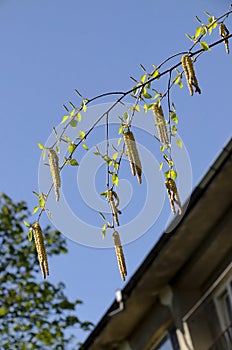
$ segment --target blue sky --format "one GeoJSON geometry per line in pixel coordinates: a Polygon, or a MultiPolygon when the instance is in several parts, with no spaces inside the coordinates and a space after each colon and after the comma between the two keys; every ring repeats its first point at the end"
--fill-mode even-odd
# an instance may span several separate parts
{"type": "MultiPolygon", "coordinates": [[[[144,2],[126,1],[120,0],[116,2],[101,0],[97,2],[68,0],[66,1],[0,0],[0,40],[1,46],[0,65],[1,69],[0,88],[1,134],[0,142],[1,182],[1,192],[5,192],[15,200],[26,200],[31,209],[36,203],[31,190],[38,190],[38,168],[40,153],[37,142],[45,143],[54,125],[58,125],[64,114],[62,104],[70,100],[76,103],[77,99],[73,89],[78,88],[84,96],[91,97],[107,91],[128,90],[132,85],[129,76],[140,77],[142,73],[139,64],[149,67],[160,62],[174,53],[187,50],[191,44],[184,33],[193,34],[198,24],[194,18],[195,14],[204,19],[203,11],[207,11],[217,16],[227,11],[230,2],[198,0],[194,1],[179,0],[167,2],[159,2],[148,0],[144,2]]],[[[220,45],[201,57],[196,65],[197,75],[203,94],[190,97],[186,88],[182,90],[175,89],[173,96],[180,117],[179,132],[190,156],[193,175],[193,186],[197,184],[231,136],[231,83],[232,79],[231,56],[225,54],[224,46],[220,45]]],[[[50,281],[65,281],[69,298],[81,298],[85,303],[79,310],[80,317],[97,322],[114,299],[115,290],[124,286],[120,278],[112,249],[95,249],[69,241],[69,254],[52,260],[50,281]]],[[[157,240],[164,228],[166,211],[151,229],[139,239],[125,246],[129,274],[128,280],[157,240]]],[[[227,21],[228,30],[232,30],[231,21],[227,21]]],[[[80,334],[81,340],[87,335],[80,334]]]]}

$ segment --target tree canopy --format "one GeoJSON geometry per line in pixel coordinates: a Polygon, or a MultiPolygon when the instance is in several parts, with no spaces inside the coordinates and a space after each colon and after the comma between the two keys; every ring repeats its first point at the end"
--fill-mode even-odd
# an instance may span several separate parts
{"type": "MultiPolygon", "coordinates": [[[[83,302],[79,300],[70,301],[65,294],[65,285],[61,282],[56,285],[46,281],[40,282],[39,268],[34,244],[28,242],[27,236],[23,222],[28,218],[29,214],[26,204],[23,200],[15,204],[6,194],[0,194],[0,253],[1,257],[0,274],[0,349],[15,349],[26,350],[43,349],[56,350],[77,348],[77,338],[70,332],[79,327],[85,330],[89,330],[92,324],[89,322],[81,322],[77,316],[76,307],[83,302]]],[[[57,231],[52,231],[48,225],[43,231],[46,244],[47,257],[67,253],[67,244],[65,238],[57,231]]]]}

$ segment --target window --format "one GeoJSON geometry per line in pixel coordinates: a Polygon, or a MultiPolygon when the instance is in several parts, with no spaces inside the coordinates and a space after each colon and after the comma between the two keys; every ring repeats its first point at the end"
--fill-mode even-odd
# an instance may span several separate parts
{"type": "Polygon", "coordinates": [[[216,295],[215,301],[218,315],[221,327],[222,333],[220,337],[217,340],[213,348],[211,349],[231,349],[232,345],[232,281],[230,278],[230,280],[226,282],[227,283],[220,289],[216,295]]]}
{"type": "Polygon", "coordinates": [[[220,317],[222,318],[222,322],[221,322],[225,329],[226,328],[231,324],[232,324],[232,307],[229,292],[228,294],[228,290],[224,290],[224,292],[218,297],[218,301],[220,312],[220,317]]]}
{"type": "Polygon", "coordinates": [[[232,281],[230,280],[222,287],[216,295],[216,305],[219,318],[222,329],[222,331],[226,329],[231,325],[232,325],[232,281]]]}
{"type": "Polygon", "coordinates": [[[176,330],[175,328],[171,328],[166,334],[157,344],[150,349],[153,350],[178,350],[180,349],[179,346],[176,334],[176,330]]]}

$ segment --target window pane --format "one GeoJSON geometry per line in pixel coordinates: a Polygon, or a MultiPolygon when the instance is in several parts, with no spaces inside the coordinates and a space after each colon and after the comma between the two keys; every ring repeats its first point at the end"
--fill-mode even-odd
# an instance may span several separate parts
{"type": "Polygon", "coordinates": [[[171,342],[169,338],[165,337],[164,339],[159,346],[154,349],[155,350],[173,350],[173,348],[171,342]]]}
{"type": "Polygon", "coordinates": [[[220,296],[221,302],[222,311],[224,318],[225,327],[229,326],[232,322],[232,308],[231,303],[228,292],[226,291],[220,296]]]}
{"type": "Polygon", "coordinates": [[[227,296],[226,300],[225,298],[225,303],[227,318],[228,325],[232,324],[232,309],[231,302],[228,295],[227,296]]]}

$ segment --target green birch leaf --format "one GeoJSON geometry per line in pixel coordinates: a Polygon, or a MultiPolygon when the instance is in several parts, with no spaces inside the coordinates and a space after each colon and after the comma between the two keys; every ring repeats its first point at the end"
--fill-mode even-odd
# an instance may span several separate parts
{"type": "Polygon", "coordinates": [[[69,117],[70,116],[67,115],[63,116],[61,123],[64,123],[69,117]]]}
{"type": "Polygon", "coordinates": [[[72,141],[68,136],[64,136],[63,138],[66,142],[71,143],[72,143],[72,141]]]}
{"type": "Polygon", "coordinates": [[[123,118],[127,121],[129,118],[128,112],[126,112],[123,114],[123,118]]]}
{"type": "Polygon", "coordinates": [[[120,145],[122,138],[121,136],[120,138],[118,138],[117,143],[118,147],[120,145]]]}
{"type": "Polygon", "coordinates": [[[39,207],[40,206],[35,206],[33,211],[32,214],[32,215],[36,213],[38,211],[39,207]]]}
{"type": "Polygon", "coordinates": [[[164,152],[165,150],[165,146],[161,146],[160,149],[161,152],[164,152]]]}
{"type": "Polygon", "coordinates": [[[42,152],[42,159],[44,160],[46,157],[46,149],[44,148],[42,152]]]}
{"type": "Polygon", "coordinates": [[[81,104],[83,111],[86,112],[87,108],[86,104],[86,100],[83,100],[81,104]]]}
{"type": "Polygon", "coordinates": [[[177,172],[175,170],[171,169],[170,172],[170,174],[173,180],[176,180],[177,176],[177,172]]]}
{"type": "Polygon", "coordinates": [[[172,125],[172,132],[176,133],[177,132],[177,128],[176,125],[172,125]]]}
{"type": "Polygon", "coordinates": [[[44,148],[44,147],[39,141],[37,144],[39,148],[43,150],[44,148]]]}
{"type": "Polygon", "coordinates": [[[171,120],[175,123],[178,124],[178,119],[175,112],[171,112],[170,115],[171,120]]]}
{"type": "Polygon", "coordinates": [[[162,161],[159,166],[159,170],[162,170],[163,166],[164,163],[162,161]]]}
{"type": "Polygon", "coordinates": [[[144,111],[146,114],[148,110],[148,105],[146,104],[143,105],[144,111]]]}
{"type": "Polygon", "coordinates": [[[33,237],[33,231],[31,227],[27,234],[28,238],[28,241],[31,242],[33,237]]]}
{"type": "Polygon", "coordinates": [[[82,143],[82,146],[84,150],[88,151],[88,146],[86,144],[82,143]]]}
{"type": "Polygon", "coordinates": [[[144,87],[142,87],[141,93],[142,95],[146,94],[146,88],[144,87]]]}
{"type": "Polygon", "coordinates": [[[148,106],[148,110],[149,110],[153,109],[154,105],[154,103],[149,104],[146,106],[148,106]]]}
{"type": "Polygon", "coordinates": [[[133,95],[136,96],[138,88],[136,85],[133,90],[133,95]]]}
{"type": "Polygon", "coordinates": [[[69,143],[68,149],[70,153],[73,153],[74,149],[75,151],[76,146],[72,143],[70,145],[69,143]]]}
{"type": "Polygon", "coordinates": [[[164,173],[166,178],[169,179],[167,178],[172,178],[174,181],[177,177],[177,172],[175,170],[171,169],[169,170],[164,173]]]}
{"type": "Polygon", "coordinates": [[[200,42],[200,44],[203,50],[206,50],[204,51],[210,50],[210,49],[207,43],[205,42],[200,42]]]}
{"type": "Polygon", "coordinates": [[[171,178],[174,180],[177,178],[177,172],[175,170],[171,169],[169,172],[171,178]]]}
{"type": "Polygon", "coordinates": [[[213,26],[209,26],[208,29],[209,35],[211,35],[212,34],[213,26]]]}
{"type": "Polygon", "coordinates": [[[113,174],[112,177],[112,183],[116,185],[117,187],[118,185],[118,180],[119,182],[118,175],[117,174],[113,174]]]}
{"type": "Polygon", "coordinates": [[[153,74],[152,73],[152,78],[158,78],[160,74],[158,70],[155,70],[153,74]]]}
{"type": "Polygon", "coordinates": [[[104,224],[102,227],[102,237],[104,240],[105,236],[107,227],[107,224],[104,224]]]}
{"type": "Polygon", "coordinates": [[[195,36],[190,36],[190,35],[186,33],[186,35],[185,33],[186,37],[192,41],[196,40],[195,39],[195,36]]]}
{"type": "Polygon", "coordinates": [[[142,75],[140,80],[143,84],[145,82],[146,78],[146,74],[144,74],[143,77],[142,75]]]}
{"type": "Polygon", "coordinates": [[[46,207],[45,206],[46,201],[45,200],[43,193],[40,193],[38,198],[39,202],[39,206],[42,208],[46,207]]]}
{"type": "Polygon", "coordinates": [[[105,197],[106,199],[108,196],[108,195],[107,191],[103,191],[105,192],[101,192],[100,195],[105,197]]]}
{"type": "Polygon", "coordinates": [[[158,93],[156,94],[155,94],[153,98],[154,100],[160,97],[160,94],[158,93]]]}
{"type": "Polygon", "coordinates": [[[74,129],[77,125],[77,120],[73,119],[70,121],[70,124],[74,129]]]}
{"type": "Polygon", "coordinates": [[[103,157],[104,161],[110,166],[112,163],[112,162],[111,158],[106,155],[104,156],[103,157]]]}
{"type": "Polygon", "coordinates": [[[85,132],[81,130],[80,129],[79,134],[80,138],[83,139],[85,138],[85,132]]]}
{"type": "Polygon", "coordinates": [[[118,156],[118,152],[117,152],[113,154],[112,157],[113,160],[116,160],[118,156]]]}
{"type": "Polygon", "coordinates": [[[202,27],[201,29],[201,33],[204,37],[207,33],[207,29],[204,27],[202,27]]]}
{"type": "Polygon", "coordinates": [[[69,162],[71,166],[79,166],[79,164],[76,159],[75,160],[74,158],[69,161],[69,162]]]}
{"type": "Polygon", "coordinates": [[[179,85],[180,88],[183,88],[183,84],[181,80],[181,76],[179,75],[175,77],[174,82],[175,84],[179,85]]]}
{"type": "Polygon", "coordinates": [[[177,139],[176,142],[179,147],[182,148],[183,145],[181,140],[179,139],[177,139]]]}
{"type": "Polygon", "coordinates": [[[122,125],[121,124],[118,130],[118,134],[119,134],[123,133],[124,129],[124,126],[122,125]]]}
{"type": "Polygon", "coordinates": [[[79,123],[82,119],[82,116],[80,112],[78,112],[76,116],[79,123]]]}
{"type": "Polygon", "coordinates": [[[143,97],[149,99],[153,97],[149,94],[149,93],[145,93],[144,92],[143,97]]]}
{"type": "Polygon", "coordinates": [[[212,26],[211,24],[211,28],[214,29],[218,26],[218,23],[216,21],[212,26]]]}
{"type": "Polygon", "coordinates": [[[199,28],[196,28],[195,35],[196,40],[201,34],[202,27],[197,27],[199,28]]]}
{"type": "Polygon", "coordinates": [[[25,220],[23,220],[23,224],[27,227],[30,227],[30,224],[25,220]]]}

